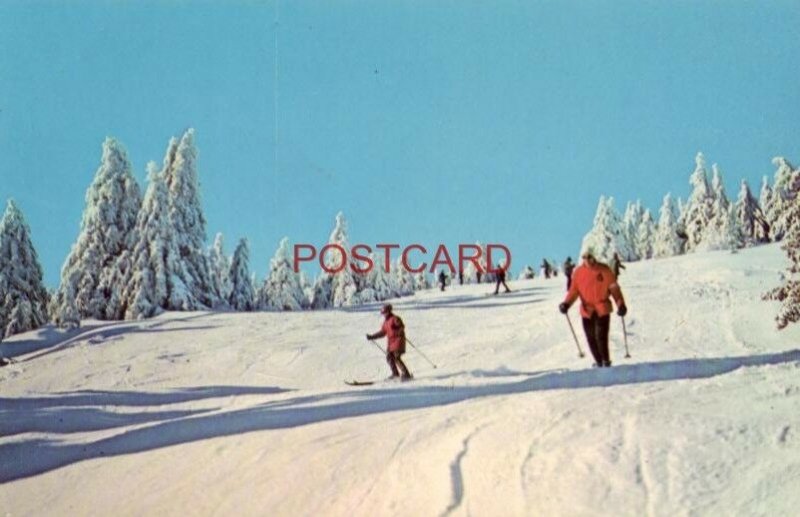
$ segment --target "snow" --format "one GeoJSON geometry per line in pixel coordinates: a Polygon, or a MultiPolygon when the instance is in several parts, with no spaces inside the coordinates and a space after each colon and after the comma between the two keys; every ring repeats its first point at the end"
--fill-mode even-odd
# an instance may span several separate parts
{"type": "MultiPolygon", "coordinates": [[[[564,277],[510,282],[511,294],[491,296],[489,284],[452,285],[444,292],[433,289],[392,301],[415,345],[438,366],[434,368],[412,347],[405,357],[416,381],[351,388],[343,379],[382,379],[389,373],[381,352],[363,336],[380,327],[379,305],[313,312],[169,312],[145,321],[107,322],[84,320],[80,329],[64,331],[48,327],[4,340],[1,352],[18,360],[0,371],[0,511],[10,515],[186,515],[268,515],[273,516],[492,515],[796,515],[800,499],[800,326],[776,331],[774,319],[779,303],[760,301],[761,294],[778,284],[787,259],[777,244],[735,252],[708,252],[628,264],[620,280],[630,310],[626,319],[631,358],[626,360],[619,318],[612,318],[612,369],[592,369],[589,356],[580,360],[565,319],[556,309],[564,294],[564,277]]],[[[577,311],[569,313],[585,351],[577,311]]]]}

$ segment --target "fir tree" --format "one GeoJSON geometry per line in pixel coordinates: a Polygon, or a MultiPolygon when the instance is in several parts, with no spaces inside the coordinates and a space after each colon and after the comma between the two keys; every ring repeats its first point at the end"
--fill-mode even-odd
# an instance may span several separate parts
{"type": "Polygon", "coordinates": [[[777,167],[772,194],[768,204],[763,207],[771,233],[770,238],[774,241],[781,241],[787,232],[789,225],[788,219],[790,210],[796,198],[797,179],[800,174],[800,170],[795,170],[791,163],[783,157],[777,157],[773,159],[773,164],[777,167]]]}
{"type": "Polygon", "coordinates": [[[713,172],[712,187],[712,196],[713,200],[710,219],[708,221],[702,240],[695,248],[707,250],[736,249],[742,246],[742,237],[733,208],[730,203],[725,192],[721,172],[715,163],[712,167],[713,172]]]}
{"type": "MultiPolygon", "coordinates": [[[[323,272],[330,277],[330,306],[338,308],[356,305],[360,302],[356,280],[344,256],[337,250],[333,249],[326,253],[324,258],[326,266],[330,271],[337,271],[333,273],[323,272]]],[[[337,244],[347,253],[350,249],[347,234],[347,224],[342,211],[336,215],[336,223],[328,241],[329,244],[337,244]]]]}
{"type": "Polygon", "coordinates": [[[3,217],[0,221],[0,338],[35,329],[45,324],[48,319],[48,293],[42,282],[43,275],[42,269],[32,242],[30,230],[22,213],[13,201],[9,200],[3,217]]]}
{"type": "Polygon", "coordinates": [[[80,316],[101,319],[118,319],[122,317],[118,291],[123,288],[118,279],[126,276],[129,263],[117,264],[118,260],[126,250],[131,250],[138,239],[135,232],[136,219],[141,203],[140,190],[133,176],[127,154],[121,144],[110,137],[104,141],[101,163],[86,194],[86,207],[83,214],[80,233],[62,269],[61,284],[56,296],[55,318],[61,320],[66,319],[58,312],[71,310],[66,301],[66,294],[71,291],[74,296],[75,306],[80,316]]]}
{"type": "Polygon", "coordinates": [[[373,253],[371,256],[374,266],[369,272],[367,282],[373,293],[374,301],[382,301],[391,298],[395,296],[395,290],[393,286],[392,277],[390,272],[386,272],[384,263],[380,261],[377,255],[373,253]]]}
{"type": "Polygon", "coordinates": [[[771,204],[773,192],[769,182],[768,178],[765,174],[762,179],[762,183],[759,198],[759,205],[763,214],[764,214],[765,222],[769,225],[769,220],[766,213],[767,207],[771,204]]]}
{"type": "Polygon", "coordinates": [[[168,210],[170,227],[173,234],[174,256],[180,259],[170,262],[171,289],[168,300],[168,308],[175,310],[195,310],[216,307],[222,302],[220,295],[215,289],[205,250],[206,232],[206,222],[202,211],[196,166],[197,152],[194,142],[194,130],[189,128],[178,143],[174,137],[169,144],[162,172],[168,192],[168,210]]]}
{"type": "Polygon", "coordinates": [[[634,261],[645,257],[640,257],[637,246],[639,230],[644,214],[644,210],[640,200],[635,203],[628,202],[622,223],[623,227],[623,235],[626,241],[629,254],[625,256],[622,256],[623,260],[630,261],[634,261]]]}
{"type": "Polygon", "coordinates": [[[332,284],[333,278],[331,274],[324,271],[321,271],[314,281],[310,298],[310,308],[315,310],[322,309],[326,309],[331,307],[331,300],[332,284]]]}
{"type": "Polygon", "coordinates": [[[685,246],[686,251],[692,251],[700,247],[704,241],[709,222],[713,216],[714,204],[714,196],[708,183],[704,157],[702,153],[698,153],[695,158],[696,166],[690,178],[690,184],[694,188],[683,210],[679,222],[679,229],[686,235],[687,239],[685,246]]]}
{"type": "Polygon", "coordinates": [[[72,288],[68,287],[60,300],[56,297],[55,293],[51,296],[50,303],[48,307],[48,311],[54,324],[61,328],[69,330],[80,328],[80,316],[77,309],[74,292],[72,288]]]}
{"type": "Polygon", "coordinates": [[[422,271],[413,275],[413,279],[414,287],[415,291],[425,290],[431,287],[430,279],[425,271],[422,271]]]}
{"type": "Polygon", "coordinates": [[[619,215],[614,208],[613,198],[601,196],[596,213],[592,230],[583,237],[582,248],[591,247],[595,250],[596,258],[601,261],[610,262],[616,252],[622,257],[631,256],[632,252],[619,215]]]}
{"type": "Polygon", "coordinates": [[[669,192],[664,198],[659,213],[659,220],[655,230],[655,234],[653,240],[653,257],[659,258],[675,256],[682,253],[683,242],[678,235],[677,217],[674,203],[669,192]]]}
{"type": "Polygon", "coordinates": [[[397,261],[395,262],[393,271],[394,281],[395,296],[398,297],[406,296],[414,294],[414,281],[412,276],[402,263],[402,258],[398,257],[397,261]]]}
{"type": "Polygon", "coordinates": [[[764,295],[764,299],[781,301],[781,306],[776,316],[777,328],[782,329],[790,324],[800,321],[800,204],[797,197],[800,189],[800,178],[795,177],[792,183],[787,185],[786,191],[793,194],[793,198],[789,200],[788,209],[785,214],[786,234],[785,242],[782,247],[786,252],[790,262],[786,277],[783,285],[772,290],[764,295]]]}
{"type": "Polygon", "coordinates": [[[228,300],[230,307],[237,311],[251,311],[255,309],[256,301],[253,289],[249,267],[249,248],[247,239],[241,239],[236,248],[231,263],[229,276],[231,283],[231,293],[228,300]]]}
{"type": "Polygon", "coordinates": [[[171,289],[170,266],[178,260],[168,219],[168,194],[162,173],[158,171],[156,164],[151,161],[148,165],[148,186],[136,224],[136,232],[139,238],[131,254],[131,273],[125,285],[122,304],[126,319],[143,319],[157,315],[168,307],[169,294],[171,289]]]}
{"type": "Polygon", "coordinates": [[[296,311],[303,308],[305,295],[302,288],[299,275],[294,271],[290,251],[288,238],[284,237],[281,241],[279,246],[270,263],[270,272],[259,293],[259,304],[261,308],[287,311],[291,310],[296,311]]]}
{"type": "Polygon", "coordinates": [[[221,298],[226,301],[229,297],[231,292],[231,288],[229,275],[230,265],[230,258],[224,253],[224,237],[222,233],[217,233],[213,245],[208,252],[210,265],[215,292],[219,293],[221,298]]]}
{"type": "Polygon", "coordinates": [[[299,278],[301,289],[304,295],[304,297],[301,303],[301,308],[306,309],[310,309],[312,304],[312,300],[314,292],[314,286],[304,271],[300,271],[299,278]]]}
{"type": "Polygon", "coordinates": [[[738,225],[741,230],[743,239],[746,245],[751,245],[768,242],[769,238],[769,228],[764,215],[758,203],[752,194],[746,181],[742,179],[739,192],[735,206],[735,214],[738,225]]]}
{"type": "Polygon", "coordinates": [[[635,237],[634,245],[636,249],[636,254],[639,259],[649,259],[653,257],[653,250],[655,230],[655,224],[652,218],[651,211],[647,209],[641,219],[635,237]]]}

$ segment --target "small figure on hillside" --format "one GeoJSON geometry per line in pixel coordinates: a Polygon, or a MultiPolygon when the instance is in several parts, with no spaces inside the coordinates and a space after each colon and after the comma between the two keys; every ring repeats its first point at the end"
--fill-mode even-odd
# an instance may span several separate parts
{"type": "Polygon", "coordinates": [[[563,270],[567,280],[566,288],[569,290],[571,285],[571,278],[575,265],[572,261],[571,257],[568,256],[563,265],[563,270]]]}
{"type": "Polygon", "coordinates": [[[464,275],[463,268],[459,268],[459,274],[458,272],[459,281],[459,285],[463,285],[464,275]]]}
{"type": "Polygon", "coordinates": [[[498,264],[498,268],[496,272],[496,288],[494,294],[497,295],[499,290],[501,283],[505,289],[505,293],[511,292],[505,281],[507,272],[507,267],[502,264],[498,264]]]}
{"type": "Polygon", "coordinates": [[[482,272],[480,268],[477,268],[476,275],[477,281],[476,283],[480,284],[481,282],[482,272]]]}
{"type": "Polygon", "coordinates": [[[399,377],[401,381],[406,381],[412,379],[412,375],[400,357],[405,353],[406,340],[404,328],[404,324],[401,318],[393,314],[393,309],[391,304],[386,304],[382,306],[380,313],[384,316],[384,321],[380,330],[373,334],[367,334],[367,339],[372,340],[384,337],[387,337],[387,347],[386,358],[391,370],[391,375],[390,379],[395,379],[399,377]]]}
{"type": "Polygon", "coordinates": [[[559,305],[559,311],[566,315],[572,303],[580,297],[581,301],[580,309],[584,330],[590,350],[598,367],[610,367],[611,363],[608,342],[612,305],[609,298],[613,296],[617,309],[617,314],[621,317],[625,317],[627,310],[623,296],[613,271],[606,265],[596,261],[594,250],[588,247],[581,252],[583,263],[574,270],[571,286],[564,301],[559,305]]]}
{"type": "Polygon", "coordinates": [[[551,266],[547,260],[543,259],[541,267],[542,271],[542,275],[547,279],[549,279],[551,274],[551,266]]]}
{"type": "Polygon", "coordinates": [[[445,270],[441,270],[438,276],[438,280],[440,285],[440,289],[441,291],[445,291],[445,287],[447,279],[447,277],[444,271],[445,270]]]}
{"type": "Polygon", "coordinates": [[[616,277],[619,277],[621,269],[626,269],[621,260],[617,252],[615,252],[613,257],[611,266],[614,273],[616,277]]]}

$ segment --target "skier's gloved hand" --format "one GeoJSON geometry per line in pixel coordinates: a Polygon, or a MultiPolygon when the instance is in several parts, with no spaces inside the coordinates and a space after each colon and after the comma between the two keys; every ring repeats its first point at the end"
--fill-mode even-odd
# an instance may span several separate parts
{"type": "Polygon", "coordinates": [[[618,307],[617,312],[618,316],[623,317],[627,314],[627,307],[624,305],[622,305],[618,307]]]}
{"type": "Polygon", "coordinates": [[[558,307],[560,312],[563,314],[567,314],[567,313],[569,309],[569,305],[565,302],[561,302],[558,307]]]}

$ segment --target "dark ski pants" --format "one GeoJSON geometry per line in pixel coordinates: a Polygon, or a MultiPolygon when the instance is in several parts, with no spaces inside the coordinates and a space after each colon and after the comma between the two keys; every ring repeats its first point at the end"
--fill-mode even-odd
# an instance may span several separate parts
{"type": "Polygon", "coordinates": [[[401,358],[402,353],[398,351],[389,351],[386,355],[386,359],[391,369],[392,375],[396,377],[402,375],[403,378],[410,378],[411,374],[401,358]]]}
{"type": "Polygon", "coordinates": [[[611,365],[608,340],[610,324],[610,315],[600,317],[594,313],[591,318],[582,318],[583,326],[590,350],[595,360],[596,364],[600,367],[606,367],[611,365]]]}
{"type": "Polygon", "coordinates": [[[496,287],[495,292],[494,294],[498,294],[501,283],[505,289],[506,294],[507,293],[511,291],[510,290],[507,285],[504,279],[502,281],[498,279],[496,283],[496,287]]]}

